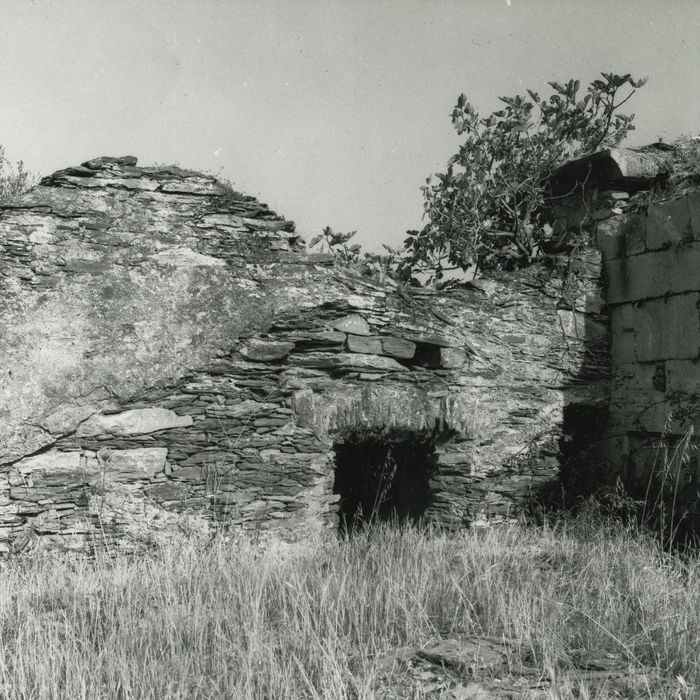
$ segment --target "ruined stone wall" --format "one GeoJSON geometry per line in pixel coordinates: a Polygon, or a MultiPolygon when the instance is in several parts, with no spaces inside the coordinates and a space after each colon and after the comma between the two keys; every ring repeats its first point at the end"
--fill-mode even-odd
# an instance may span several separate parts
{"type": "Polygon", "coordinates": [[[667,479],[664,488],[677,493],[679,509],[688,509],[696,531],[700,525],[700,482],[694,440],[683,441],[700,429],[700,202],[700,192],[690,192],[677,199],[650,206],[647,211],[613,219],[600,229],[598,239],[604,252],[608,302],[612,326],[612,362],[613,374],[608,448],[612,462],[625,472],[636,493],[654,499],[658,494],[654,476],[667,479]]]}
{"type": "Polygon", "coordinates": [[[583,405],[606,405],[608,330],[598,286],[599,260],[594,254],[577,260],[579,286],[569,291],[551,265],[442,292],[384,286],[335,267],[329,256],[307,254],[295,226],[252,198],[231,191],[211,177],[177,168],[140,168],[133,158],[102,158],[54,174],[29,193],[0,209],[0,550],[19,551],[32,542],[76,550],[134,548],[223,527],[295,539],[332,533],[338,525],[340,499],[335,479],[339,454],[371,455],[376,445],[396,446],[396,456],[417,445],[429,464],[424,517],[446,526],[510,520],[544,492],[558,489],[561,446],[572,443],[565,416],[583,405]]]}

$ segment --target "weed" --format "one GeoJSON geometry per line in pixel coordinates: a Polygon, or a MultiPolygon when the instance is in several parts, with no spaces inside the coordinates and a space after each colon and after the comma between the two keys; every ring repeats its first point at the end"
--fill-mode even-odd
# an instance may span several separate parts
{"type": "MultiPolygon", "coordinates": [[[[567,669],[579,650],[596,649],[620,656],[643,676],[639,698],[683,697],[667,689],[680,676],[690,698],[700,679],[700,660],[696,642],[700,629],[700,562],[696,556],[678,557],[664,552],[656,540],[614,527],[580,528],[572,520],[550,526],[449,534],[405,527],[394,531],[380,523],[332,546],[307,542],[281,553],[218,540],[206,550],[188,541],[136,557],[90,560],[17,558],[8,563],[0,580],[0,697],[13,698],[370,698],[379,680],[377,662],[384,652],[397,646],[424,646],[439,638],[481,635],[518,640],[511,662],[514,672],[525,660],[545,677],[567,669]]],[[[559,691],[561,697],[602,697],[584,680],[571,693],[559,691]]]]}

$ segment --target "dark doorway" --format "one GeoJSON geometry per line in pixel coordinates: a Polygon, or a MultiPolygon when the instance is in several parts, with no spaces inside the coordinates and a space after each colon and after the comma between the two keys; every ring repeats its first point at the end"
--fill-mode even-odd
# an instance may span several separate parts
{"type": "Polygon", "coordinates": [[[562,432],[559,448],[561,462],[560,473],[564,491],[569,499],[585,498],[610,481],[610,477],[613,472],[611,465],[604,461],[602,448],[608,417],[608,408],[597,404],[570,403],[564,407],[562,432]]]}
{"type": "Polygon", "coordinates": [[[349,438],[335,445],[336,465],[334,492],[340,495],[340,530],[348,533],[374,521],[418,522],[431,501],[429,481],[434,462],[433,445],[410,436],[402,440],[386,440],[363,437],[349,438]]]}

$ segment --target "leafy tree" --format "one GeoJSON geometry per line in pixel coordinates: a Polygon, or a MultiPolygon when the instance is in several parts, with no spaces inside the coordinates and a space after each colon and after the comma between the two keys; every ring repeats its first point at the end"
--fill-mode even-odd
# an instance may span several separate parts
{"type": "Polygon", "coordinates": [[[452,112],[452,122],[458,134],[467,136],[458,152],[450,158],[446,172],[435,175],[436,182],[429,177],[423,189],[425,213],[429,221],[421,231],[409,231],[405,244],[408,252],[407,263],[413,272],[426,272],[433,279],[440,279],[446,269],[511,269],[529,264],[542,254],[542,246],[553,233],[546,219],[547,179],[554,169],[565,161],[621,142],[633,127],[634,114],[627,115],[617,112],[647,80],[633,80],[629,74],[621,75],[603,73],[602,78],[591,83],[583,96],[579,96],[580,81],[550,82],[553,92],[547,99],[528,89],[527,96],[501,97],[504,107],[483,118],[462,94],[452,112]]]}
{"type": "Polygon", "coordinates": [[[24,169],[24,163],[20,160],[14,166],[5,156],[4,148],[0,145],[0,202],[23,193],[33,186],[34,182],[34,178],[24,169]]]}

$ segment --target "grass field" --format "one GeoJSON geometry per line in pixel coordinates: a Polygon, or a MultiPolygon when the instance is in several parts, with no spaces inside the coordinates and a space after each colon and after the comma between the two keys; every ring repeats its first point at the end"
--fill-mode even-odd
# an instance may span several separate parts
{"type": "MultiPolygon", "coordinates": [[[[639,672],[629,697],[693,697],[700,680],[700,559],[665,554],[654,541],[616,525],[573,520],[553,527],[499,529],[448,534],[381,528],[334,544],[275,547],[263,552],[221,539],[207,548],[185,541],[180,547],[137,557],[91,562],[44,555],[8,561],[0,573],[0,698],[362,698],[395,697],[453,697],[380,677],[377,664],[383,653],[397,646],[420,646],[441,639],[478,635],[502,636],[516,641],[514,664],[528,663],[545,677],[566,668],[577,650],[603,649],[621,657],[639,672]],[[383,683],[390,694],[377,693],[383,683]]],[[[551,686],[547,697],[619,697],[581,681],[564,687],[551,686]]]]}

